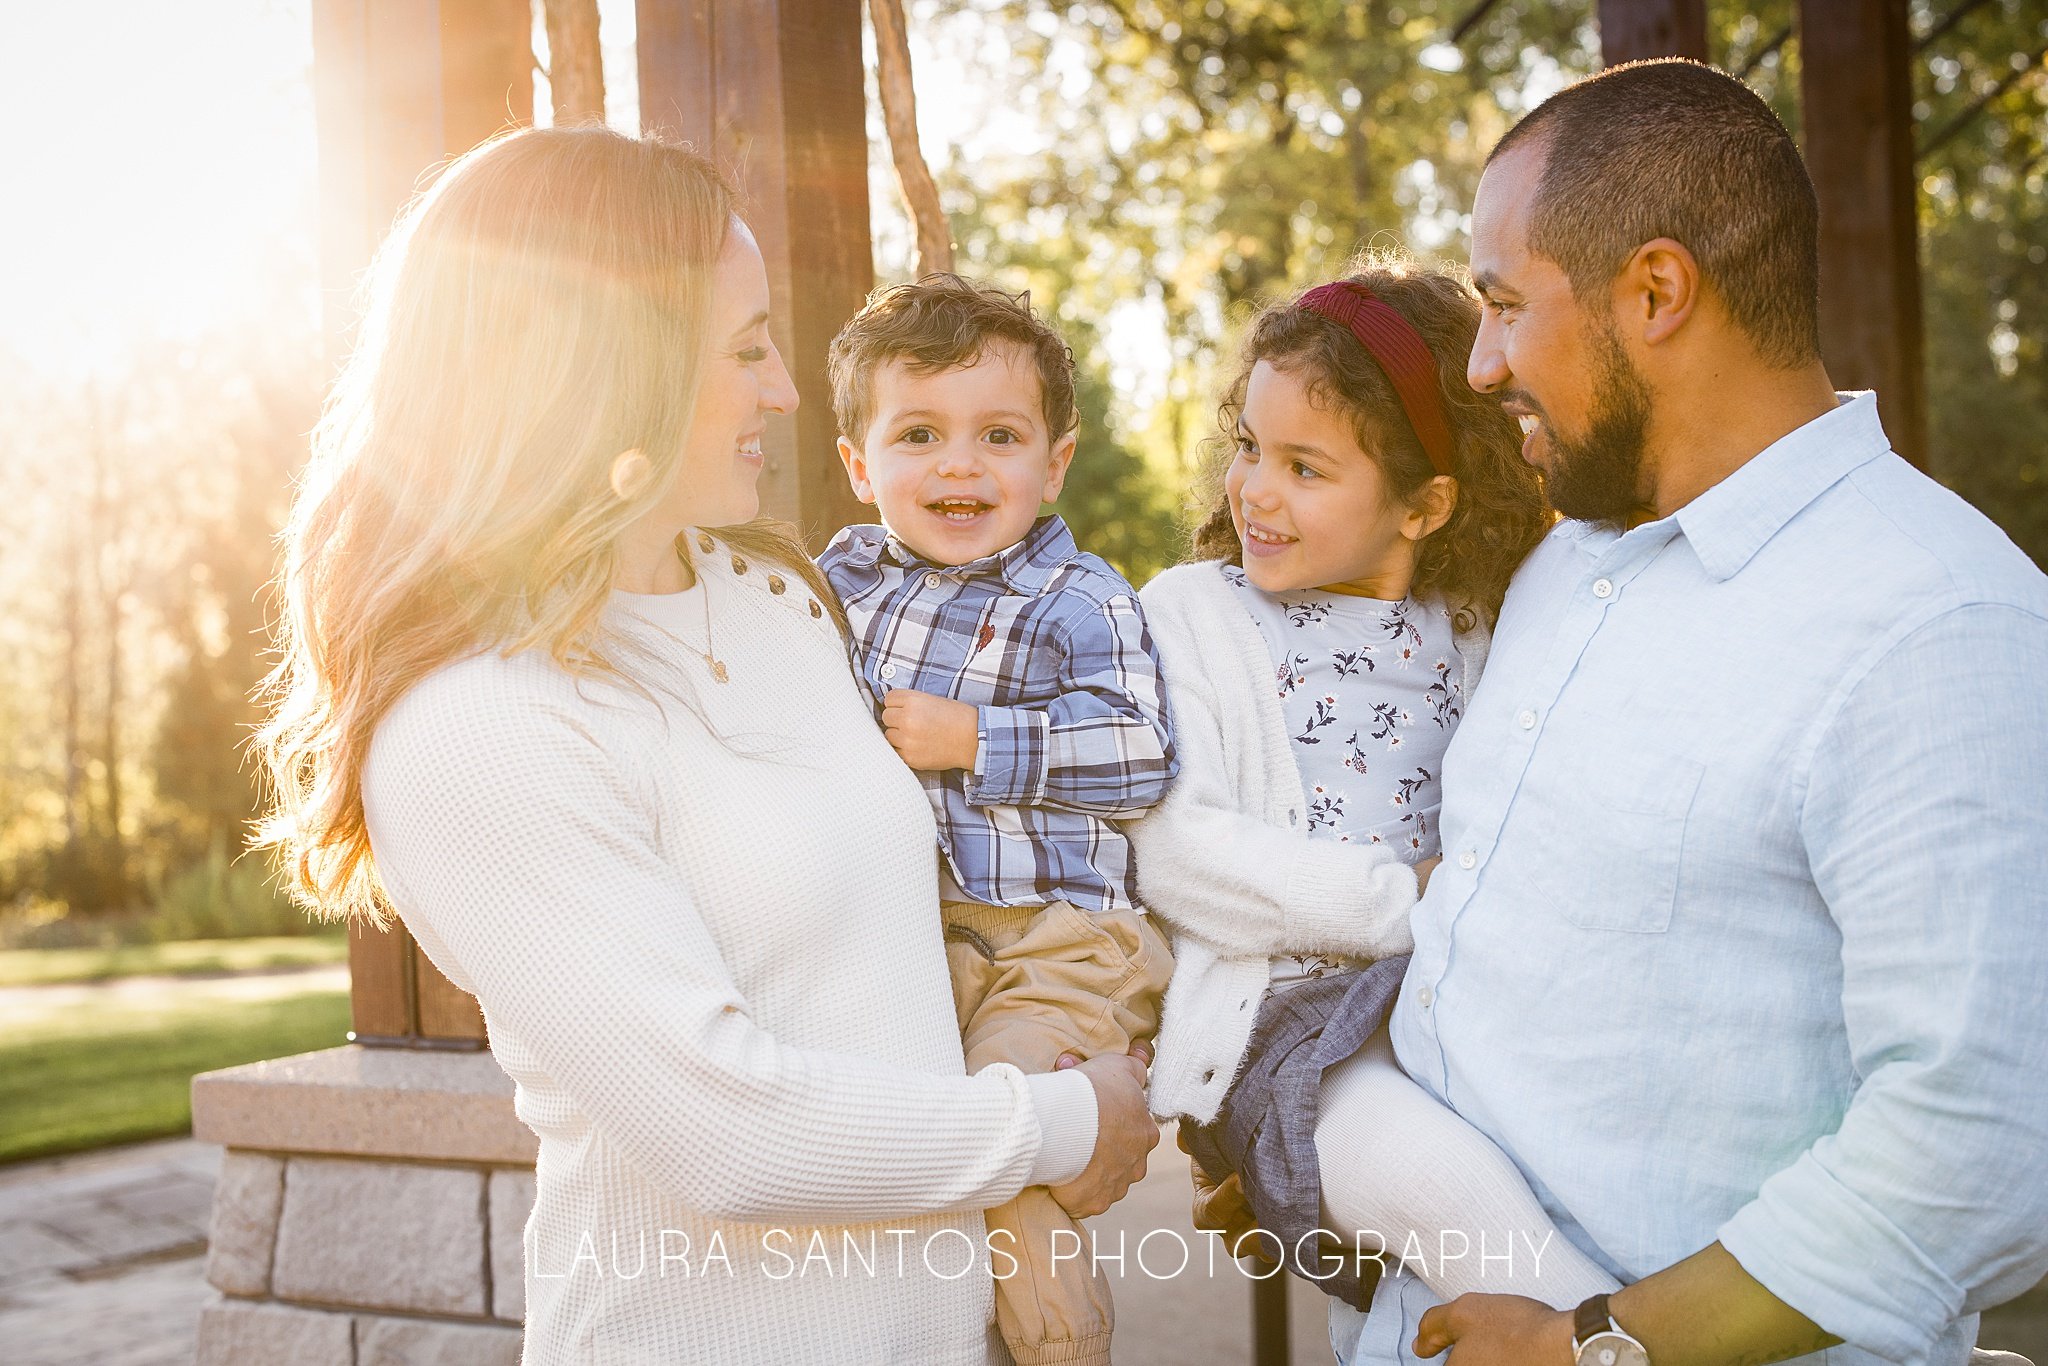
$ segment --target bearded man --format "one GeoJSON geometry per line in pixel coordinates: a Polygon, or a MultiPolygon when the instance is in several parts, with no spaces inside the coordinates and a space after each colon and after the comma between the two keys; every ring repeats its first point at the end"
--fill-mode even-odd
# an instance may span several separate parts
{"type": "Polygon", "coordinates": [[[1625,1285],[1571,1312],[1508,1296],[1469,1295],[1440,1307],[1413,1275],[1387,1274],[1366,1317],[1337,1305],[1332,1340],[1347,1363],[1409,1362],[1450,1349],[1451,1366],[1728,1366],[1784,1360],[1955,1366],[1970,1360],[1980,1311],[2040,1281],[2048,1260],[2048,581],[1989,521],[1890,451],[1874,394],[1837,394],[1818,356],[1816,204],[1795,144],[1765,104],[1729,75],[1668,60],[1619,67],[1565,90],[1530,115],[1494,149],[1474,201],[1471,266],[1487,309],[1467,377],[1518,416],[1562,521],[1519,572],[1502,611],[1485,678],[1444,761],[1443,859],[1414,915],[1415,952],[1390,1029],[1402,1068],[1511,1155],[1563,1232],[1625,1285]]]}

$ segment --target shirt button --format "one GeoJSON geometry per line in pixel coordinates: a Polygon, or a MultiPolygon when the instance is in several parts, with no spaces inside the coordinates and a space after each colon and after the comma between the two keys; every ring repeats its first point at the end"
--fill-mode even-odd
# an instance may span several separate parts
{"type": "Polygon", "coordinates": [[[1614,591],[1614,586],[1611,580],[1604,577],[1595,581],[1591,588],[1595,597],[1604,600],[1610,598],[1614,591]]]}
{"type": "Polygon", "coordinates": [[[1424,983],[1417,992],[1417,1001],[1422,1009],[1427,1010],[1433,1005],[1434,995],[1433,987],[1424,983]]]}
{"type": "Polygon", "coordinates": [[[925,575],[924,582],[928,588],[937,588],[941,586],[944,580],[942,575],[936,572],[929,572],[925,575]]]}
{"type": "Polygon", "coordinates": [[[1469,849],[1459,854],[1457,860],[1459,866],[1463,869],[1468,871],[1475,868],[1478,860],[1475,852],[1469,849]]]}
{"type": "Polygon", "coordinates": [[[885,663],[880,670],[880,676],[886,679],[892,679],[896,676],[897,668],[894,663],[885,663]]]}
{"type": "Polygon", "coordinates": [[[1520,727],[1525,730],[1532,729],[1537,721],[1536,713],[1532,710],[1524,710],[1519,715],[1517,719],[1520,727]]]}

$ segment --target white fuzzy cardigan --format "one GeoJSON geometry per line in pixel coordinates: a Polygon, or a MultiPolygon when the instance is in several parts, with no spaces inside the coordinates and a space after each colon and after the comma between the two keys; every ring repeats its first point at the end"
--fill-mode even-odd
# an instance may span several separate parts
{"type": "MultiPolygon", "coordinates": [[[[1175,961],[1149,1088],[1156,1115],[1212,1121],[1244,1058],[1257,1009],[1270,980],[1270,959],[1279,953],[1322,953],[1372,959],[1408,952],[1413,945],[1408,915],[1418,897],[1414,870],[1383,847],[1310,840],[1303,822],[1302,786],[1264,638],[1215,560],[1178,566],[1159,575],[1139,595],[1162,662],[1180,771],[1160,806],[1124,827],[1133,844],[1141,899],[1172,931],[1175,961]]],[[[1490,639],[1483,624],[1455,637],[1467,699],[1479,683],[1490,639]]]]}

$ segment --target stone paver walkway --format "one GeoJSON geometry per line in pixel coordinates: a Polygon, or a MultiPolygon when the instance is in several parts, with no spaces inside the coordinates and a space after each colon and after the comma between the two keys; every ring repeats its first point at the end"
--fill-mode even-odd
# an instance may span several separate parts
{"type": "Polygon", "coordinates": [[[0,1338],[7,1360],[22,1366],[164,1366],[191,1361],[199,1302],[204,1292],[203,1262],[219,1148],[176,1138],[0,1169],[0,1338]]]}

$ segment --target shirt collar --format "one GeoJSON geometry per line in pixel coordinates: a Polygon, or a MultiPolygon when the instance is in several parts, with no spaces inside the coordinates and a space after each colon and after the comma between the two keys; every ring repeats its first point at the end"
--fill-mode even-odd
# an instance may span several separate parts
{"type": "Polygon", "coordinates": [[[978,560],[954,566],[936,566],[879,525],[850,527],[845,562],[857,568],[871,568],[884,559],[906,569],[944,568],[947,573],[964,577],[997,575],[1011,591],[1032,597],[1043,591],[1059,568],[1080,553],[1065,521],[1055,513],[1038,518],[1024,537],[1007,548],[978,560]]]}
{"type": "Polygon", "coordinates": [[[1740,571],[1771,538],[1817,498],[1853,470],[1891,449],[1880,422],[1875,393],[1838,393],[1836,407],[1785,435],[1672,515],[1707,572],[1720,582],[1740,571]]]}

